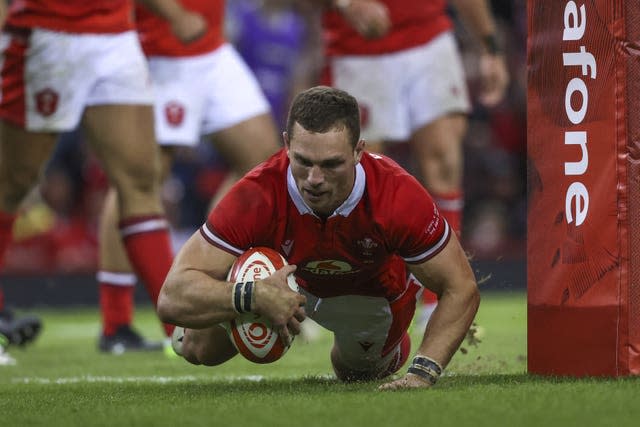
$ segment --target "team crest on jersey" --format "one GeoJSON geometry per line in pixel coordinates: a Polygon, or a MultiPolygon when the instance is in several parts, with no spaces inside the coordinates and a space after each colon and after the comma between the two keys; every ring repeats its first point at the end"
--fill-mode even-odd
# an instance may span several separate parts
{"type": "Polygon", "coordinates": [[[361,239],[356,242],[358,247],[361,251],[362,255],[368,257],[373,256],[374,252],[379,245],[379,244],[369,237],[364,237],[366,238],[361,239]]]}
{"type": "Polygon", "coordinates": [[[59,94],[54,90],[50,88],[46,88],[39,91],[35,94],[35,102],[38,113],[45,117],[50,116],[56,112],[58,106],[59,98],[59,94]]]}
{"type": "Polygon", "coordinates": [[[180,103],[176,101],[169,101],[165,106],[165,117],[168,124],[173,127],[178,127],[183,123],[185,114],[185,107],[180,103]]]}
{"type": "Polygon", "coordinates": [[[353,273],[357,271],[351,265],[346,262],[337,260],[322,260],[318,261],[311,261],[306,264],[302,269],[313,274],[320,275],[337,275],[348,274],[353,273]]]}

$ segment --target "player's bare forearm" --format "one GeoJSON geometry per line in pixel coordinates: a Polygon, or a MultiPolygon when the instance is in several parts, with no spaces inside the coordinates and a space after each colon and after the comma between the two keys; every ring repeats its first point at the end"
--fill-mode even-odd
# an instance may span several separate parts
{"type": "Polygon", "coordinates": [[[197,231],[184,245],[177,255],[161,290],[158,302],[158,314],[162,321],[185,327],[192,328],[206,328],[231,319],[237,315],[232,305],[231,297],[232,291],[232,284],[223,280],[235,257],[210,245],[197,231]]]}
{"type": "Polygon", "coordinates": [[[421,282],[439,295],[438,305],[429,321],[417,353],[432,358],[443,367],[447,365],[460,345],[473,321],[479,305],[480,297],[475,278],[466,256],[455,235],[452,235],[450,241],[441,253],[423,265],[410,269],[421,282]]]}
{"type": "Polygon", "coordinates": [[[198,13],[185,9],[180,2],[173,0],[135,0],[142,4],[153,12],[169,22],[173,33],[178,39],[184,43],[189,43],[198,39],[206,32],[207,27],[207,23],[203,16],[198,13]]]}
{"type": "Polygon", "coordinates": [[[496,25],[487,0],[449,0],[460,16],[463,22],[477,37],[482,38],[489,36],[495,36],[496,30],[496,25]]]}

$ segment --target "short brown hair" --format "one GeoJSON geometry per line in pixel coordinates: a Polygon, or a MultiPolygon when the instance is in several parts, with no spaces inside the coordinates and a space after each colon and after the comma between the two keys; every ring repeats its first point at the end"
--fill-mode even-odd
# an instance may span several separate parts
{"type": "Polygon", "coordinates": [[[360,115],[357,101],[353,96],[342,90],[325,86],[316,86],[296,94],[289,111],[286,131],[292,140],[294,126],[296,122],[309,132],[324,133],[334,129],[346,128],[350,134],[351,144],[355,148],[360,138],[360,115]]]}

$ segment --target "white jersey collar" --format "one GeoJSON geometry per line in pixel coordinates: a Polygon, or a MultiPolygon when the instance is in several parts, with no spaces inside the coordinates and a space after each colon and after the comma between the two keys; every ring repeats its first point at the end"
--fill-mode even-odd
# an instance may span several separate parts
{"type": "MultiPolygon", "coordinates": [[[[359,162],[356,166],[355,181],[352,191],[349,196],[342,205],[338,207],[330,217],[337,215],[340,215],[346,217],[353,211],[358,203],[361,199],[364,193],[366,182],[366,174],[362,166],[359,162]]],[[[287,186],[289,195],[301,215],[310,214],[318,217],[305,202],[302,197],[297,187],[291,169],[290,164],[287,169],[287,186]]]]}

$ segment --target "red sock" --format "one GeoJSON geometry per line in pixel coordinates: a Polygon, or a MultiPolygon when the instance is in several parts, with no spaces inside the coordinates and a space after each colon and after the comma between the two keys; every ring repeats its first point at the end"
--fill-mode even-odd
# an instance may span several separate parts
{"type": "Polygon", "coordinates": [[[134,298],[135,285],[137,281],[136,276],[131,273],[119,273],[103,271],[99,271],[97,275],[99,286],[99,302],[102,316],[103,328],[103,334],[108,336],[115,334],[118,327],[125,325],[131,325],[133,316],[134,298]]]}
{"type": "Polygon", "coordinates": [[[438,194],[432,193],[435,202],[439,210],[447,221],[454,232],[455,232],[459,238],[461,234],[462,215],[464,204],[464,194],[460,191],[455,192],[438,194]]]}
{"type": "Polygon", "coordinates": [[[9,213],[0,211],[0,265],[2,265],[4,259],[4,255],[11,241],[13,225],[15,221],[17,216],[14,214],[9,213]]]}
{"type": "MultiPolygon", "coordinates": [[[[4,212],[0,212],[0,266],[2,266],[4,260],[4,256],[7,249],[11,241],[12,233],[12,228],[17,215],[4,212]]],[[[4,294],[1,288],[0,291],[0,311],[4,310],[4,294]]]]}
{"type": "MultiPolygon", "coordinates": [[[[119,223],[119,227],[129,260],[143,283],[155,307],[160,291],[172,262],[173,256],[166,221],[162,216],[147,216],[145,217],[132,217],[124,219],[119,223]]],[[[165,333],[170,336],[174,329],[174,325],[164,324],[165,333]]]]}

